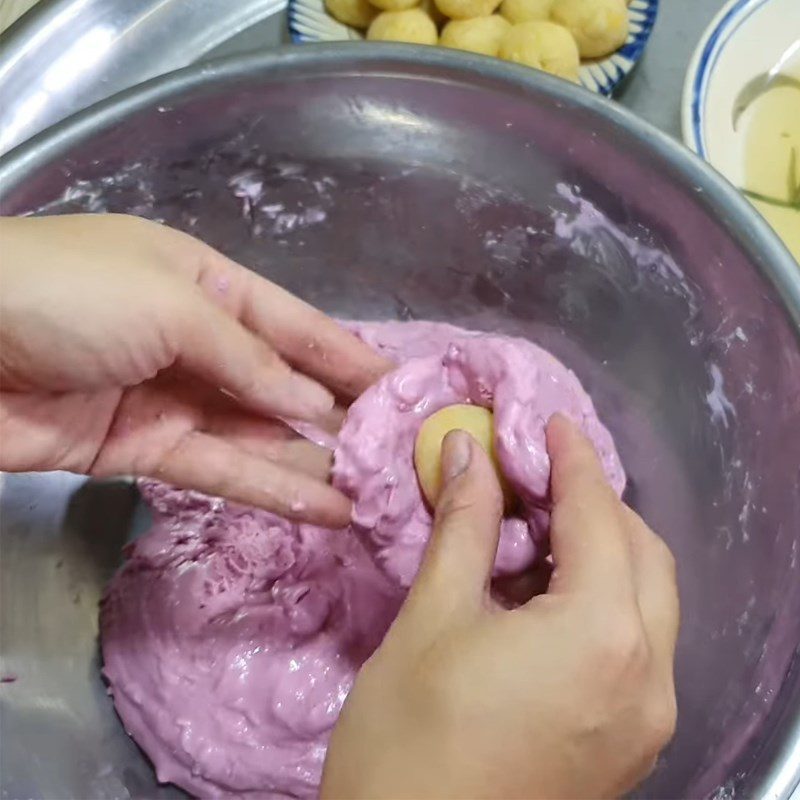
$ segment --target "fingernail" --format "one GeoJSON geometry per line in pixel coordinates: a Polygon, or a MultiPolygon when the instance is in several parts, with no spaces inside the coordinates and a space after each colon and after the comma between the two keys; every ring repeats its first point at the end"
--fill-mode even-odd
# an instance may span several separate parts
{"type": "Polygon", "coordinates": [[[445,483],[449,482],[465,472],[468,468],[472,457],[472,448],[471,437],[465,432],[461,430],[454,430],[447,434],[444,440],[442,450],[442,476],[445,483]]]}
{"type": "Polygon", "coordinates": [[[332,393],[311,379],[299,373],[292,373],[287,382],[287,393],[293,395],[297,407],[297,411],[304,416],[317,416],[328,414],[333,409],[335,401],[332,393]]]}

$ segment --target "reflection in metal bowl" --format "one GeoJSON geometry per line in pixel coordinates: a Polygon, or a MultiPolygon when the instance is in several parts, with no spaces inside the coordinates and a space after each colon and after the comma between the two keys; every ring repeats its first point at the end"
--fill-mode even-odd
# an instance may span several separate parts
{"type": "MultiPolygon", "coordinates": [[[[575,369],[612,431],[631,479],[628,498],[666,538],[677,555],[684,613],[677,665],[679,732],[643,792],[649,797],[788,797],[800,776],[800,474],[800,275],[787,252],[745,201],[701,162],[642,122],[588,93],[531,71],[450,52],[364,45],[293,49],[285,53],[240,58],[179,72],[134,90],[57,127],[0,162],[3,212],[132,211],[188,230],[332,313],[350,318],[429,318],[530,337],[575,369]],[[247,174],[262,184],[256,201],[245,191],[247,174]]],[[[120,559],[119,546],[146,523],[129,485],[88,483],[59,474],[2,477],[3,674],[17,680],[0,685],[3,791],[10,796],[167,797],[175,790],[155,787],[150,766],[120,728],[99,676],[95,636],[98,593],[120,559]]]]}

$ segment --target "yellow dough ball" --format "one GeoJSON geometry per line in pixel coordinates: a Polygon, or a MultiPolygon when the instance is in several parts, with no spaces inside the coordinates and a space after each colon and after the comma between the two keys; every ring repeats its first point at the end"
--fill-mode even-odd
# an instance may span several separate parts
{"type": "Polygon", "coordinates": [[[501,0],[435,0],[437,6],[442,13],[448,18],[461,20],[489,16],[496,10],[499,5],[501,0]]]}
{"type": "Polygon", "coordinates": [[[500,9],[500,13],[510,22],[514,24],[534,20],[547,20],[549,16],[554,0],[503,0],[500,9]]]}
{"type": "Polygon", "coordinates": [[[420,9],[413,8],[408,10],[396,11],[385,11],[378,15],[370,25],[367,34],[367,39],[377,41],[392,41],[416,44],[435,45],[438,39],[438,31],[432,19],[420,9]]]}
{"type": "Polygon", "coordinates": [[[421,489],[429,504],[435,505],[441,489],[441,449],[444,438],[451,430],[463,430],[469,433],[489,455],[495,467],[508,506],[513,495],[501,472],[495,453],[493,418],[492,412],[482,407],[465,404],[457,404],[443,408],[433,414],[424,421],[417,435],[414,452],[414,463],[421,489]]]}
{"type": "Polygon", "coordinates": [[[571,34],[563,27],[547,21],[532,21],[513,25],[500,42],[499,56],[507,60],[541,69],[549,73],[577,83],[580,60],[577,44],[571,34]]]}
{"type": "Polygon", "coordinates": [[[325,0],[325,7],[330,15],[343,24],[362,29],[367,28],[379,11],[367,0],[325,0]]]}
{"type": "Polygon", "coordinates": [[[420,0],[369,0],[371,4],[380,10],[391,11],[395,11],[404,10],[416,7],[420,5],[420,0]]]}
{"type": "Polygon", "coordinates": [[[443,46],[491,56],[497,56],[501,39],[511,26],[507,20],[498,15],[490,15],[471,19],[450,21],[443,29],[439,43],[443,46]]]}
{"type": "Polygon", "coordinates": [[[613,52],[623,45],[628,35],[628,13],[626,0],[555,0],[551,12],[551,19],[569,30],[576,39],[581,57],[586,58],[596,58],[605,56],[613,52]]]}
{"type": "Polygon", "coordinates": [[[441,28],[447,22],[447,18],[443,15],[436,5],[434,0],[422,0],[419,6],[420,9],[424,11],[427,15],[431,17],[437,28],[441,28]]]}
{"type": "MultiPolygon", "coordinates": [[[[536,39],[526,35],[524,31],[517,30],[518,26],[514,25],[501,40],[498,56],[502,59],[510,61],[537,69],[542,69],[541,57],[536,39]]],[[[526,25],[530,23],[522,23],[519,25],[526,25]]]]}

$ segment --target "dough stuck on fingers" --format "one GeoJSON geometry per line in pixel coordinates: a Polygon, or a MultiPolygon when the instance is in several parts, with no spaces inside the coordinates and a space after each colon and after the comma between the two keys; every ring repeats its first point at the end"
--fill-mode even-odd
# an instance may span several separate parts
{"type": "Polygon", "coordinates": [[[438,42],[438,31],[432,19],[419,8],[412,8],[407,10],[395,11],[385,11],[378,15],[368,28],[367,39],[374,41],[391,41],[415,44],[434,45],[438,42]]]}
{"type": "Polygon", "coordinates": [[[501,58],[518,63],[536,67],[557,76],[577,83],[580,58],[577,44],[567,29],[554,23],[546,21],[531,21],[515,25],[505,34],[500,43],[499,54],[501,58]]]}
{"type": "Polygon", "coordinates": [[[478,17],[485,17],[493,14],[500,4],[500,0],[435,0],[436,4],[441,12],[447,17],[451,19],[458,20],[470,19],[478,17]]]}
{"type": "Polygon", "coordinates": [[[625,0],[555,0],[551,12],[551,20],[567,28],[576,40],[581,58],[597,58],[609,55],[624,44],[628,33],[628,10],[625,0]]]}
{"type": "Polygon", "coordinates": [[[374,5],[366,0],[325,0],[325,7],[329,14],[341,23],[360,29],[366,29],[378,13],[374,5]]]}
{"type": "Polygon", "coordinates": [[[439,44],[446,47],[491,56],[498,56],[501,39],[511,26],[509,22],[498,14],[465,20],[454,20],[447,23],[442,32],[439,44]]]}
{"type": "Polygon", "coordinates": [[[513,499],[513,493],[503,475],[494,447],[494,420],[492,412],[484,407],[467,404],[454,404],[443,408],[433,414],[422,423],[415,442],[414,453],[415,468],[422,491],[429,505],[435,506],[441,490],[441,451],[443,442],[448,433],[454,430],[463,430],[470,434],[490,457],[503,491],[506,508],[511,506],[513,499]]]}
{"type": "Polygon", "coordinates": [[[500,8],[500,12],[510,23],[514,24],[534,20],[548,20],[554,0],[503,0],[500,8]]]}

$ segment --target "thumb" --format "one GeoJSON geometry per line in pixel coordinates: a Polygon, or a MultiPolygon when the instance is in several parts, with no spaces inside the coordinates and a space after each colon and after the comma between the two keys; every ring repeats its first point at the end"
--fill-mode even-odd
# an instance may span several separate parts
{"type": "Polygon", "coordinates": [[[447,610],[482,604],[489,587],[498,541],[503,505],[502,493],[493,465],[483,448],[465,431],[456,430],[448,433],[443,442],[441,463],[443,487],[436,506],[434,528],[412,591],[423,596],[427,608],[434,604],[447,610]]]}

